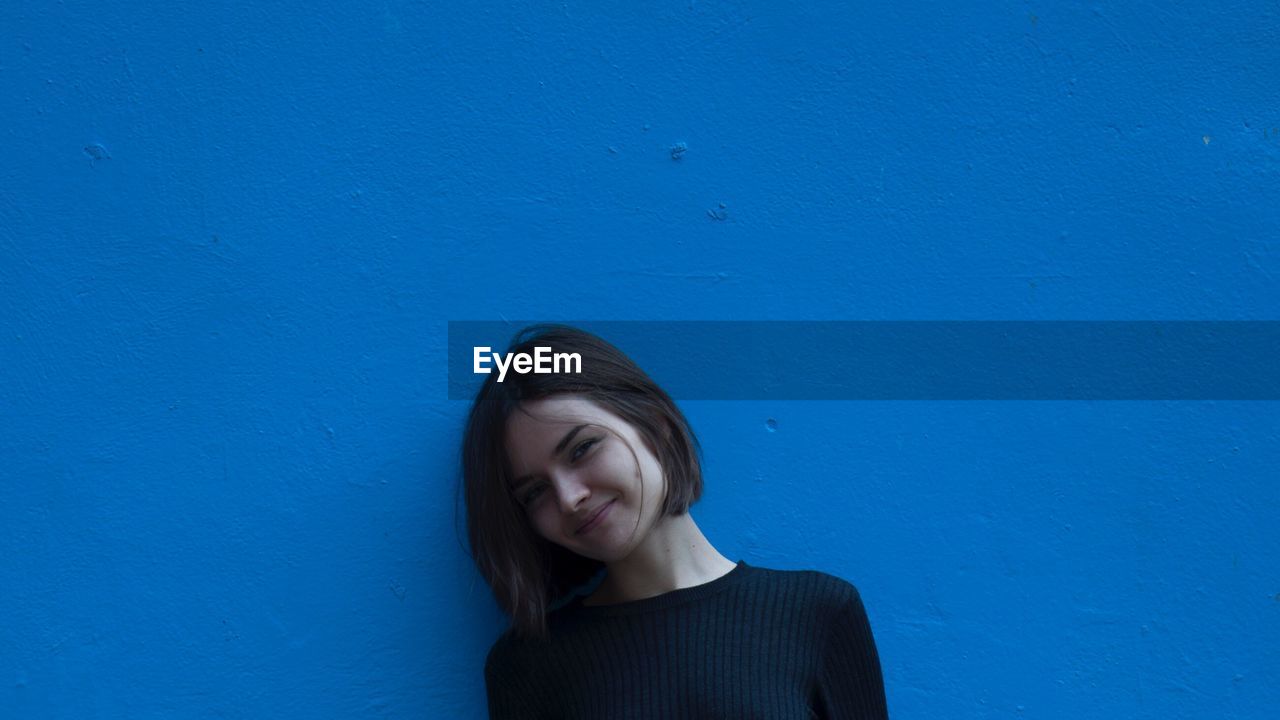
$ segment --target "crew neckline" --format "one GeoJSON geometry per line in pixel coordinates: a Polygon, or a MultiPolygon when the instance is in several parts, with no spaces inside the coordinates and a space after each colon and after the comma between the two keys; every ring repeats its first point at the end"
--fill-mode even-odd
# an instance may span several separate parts
{"type": "Polygon", "coordinates": [[[680,588],[648,598],[604,605],[584,605],[585,595],[578,595],[563,608],[574,615],[581,616],[606,616],[627,615],[663,609],[711,596],[735,584],[748,575],[752,567],[740,559],[734,568],[725,574],[705,583],[684,588],[680,588]]]}

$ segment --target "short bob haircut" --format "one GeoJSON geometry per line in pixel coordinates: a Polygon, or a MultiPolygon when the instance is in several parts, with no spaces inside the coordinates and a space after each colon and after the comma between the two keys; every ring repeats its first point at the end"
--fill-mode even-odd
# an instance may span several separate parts
{"type": "Polygon", "coordinates": [[[685,417],[666,393],[622,351],[595,335],[566,325],[543,324],[529,326],[517,333],[505,353],[533,353],[536,347],[549,347],[553,353],[577,353],[581,358],[581,373],[520,374],[510,371],[499,384],[496,373],[490,373],[476,396],[467,421],[462,447],[462,478],[471,555],[485,581],[489,584],[500,607],[511,617],[513,631],[526,637],[546,639],[548,609],[593,578],[604,564],[578,555],[538,536],[510,488],[513,473],[505,445],[506,421],[523,403],[558,395],[577,395],[600,406],[629,423],[652,450],[663,469],[666,492],[661,516],[684,514],[701,495],[700,446],[685,417]]]}

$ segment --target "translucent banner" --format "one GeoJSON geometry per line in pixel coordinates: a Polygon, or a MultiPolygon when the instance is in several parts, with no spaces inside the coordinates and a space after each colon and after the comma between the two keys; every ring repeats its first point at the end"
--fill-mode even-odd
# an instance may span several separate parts
{"type": "MultiPolygon", "coordinates": [[[[1280,321],[554,321],[593,332],[624,351],[677,400],[1280,400],[1280,321]]],[[[525,363],[499,357],[519,330],[538,321],[449,321],[448,398],[470,400],[488,376],[477,367],[497,373],[504,360],[507,373],[573,370],[555,361],[555,347],[525,363]]]]}

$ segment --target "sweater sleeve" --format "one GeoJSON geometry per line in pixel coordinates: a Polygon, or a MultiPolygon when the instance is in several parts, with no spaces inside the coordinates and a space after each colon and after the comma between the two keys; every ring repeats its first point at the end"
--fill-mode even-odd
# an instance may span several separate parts
{"type": "Polygon", "coordinates": [[[856,588],[836,613],[828,633],[818,673],[817,702],[820,717],[843,720],[887,720],[888,714],[881,668],[868,618],[856,588]]]}

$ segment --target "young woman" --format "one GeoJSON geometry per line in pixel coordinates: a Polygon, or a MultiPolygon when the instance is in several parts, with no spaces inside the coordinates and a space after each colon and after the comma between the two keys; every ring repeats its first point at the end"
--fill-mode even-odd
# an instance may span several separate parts
{"type": "Polygon", "coordinates": [[[581,356],[580,373],[490,375],[476,397],[466,426],[462,459],[469,539],[475,563],[513,623],[487,654],[485,673],[490,718],[771,718],[887,718],[880,665],[868,620],[856,588],[844,580],[817,571],[777,571],[729,560],[712,546],[687,511],[702,493],[698,443],[685,418],[667,394],[619,350],[598,337],[568,326],[527,327],[506,352],[533,354],[538,346],[581,356]]]}

